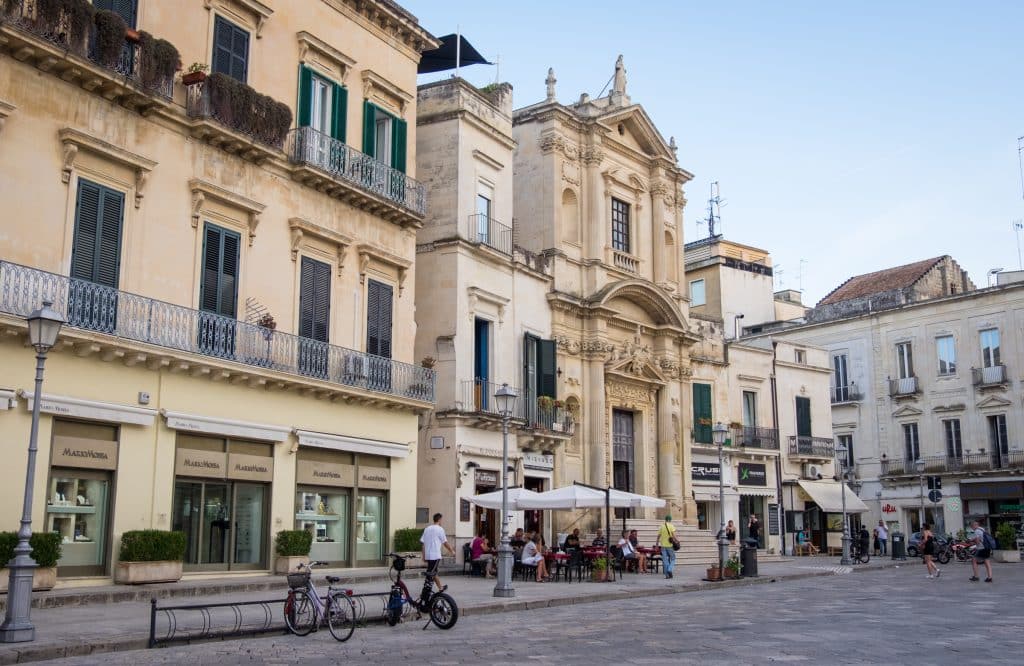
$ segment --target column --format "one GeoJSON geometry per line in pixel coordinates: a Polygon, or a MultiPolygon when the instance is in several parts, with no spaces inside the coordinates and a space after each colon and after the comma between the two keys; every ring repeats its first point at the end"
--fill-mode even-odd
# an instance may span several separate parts
{"type": "Polygon", "coordinates": [[[585,446],[589,460],[587,482],[596,486],[604,487],[608,480],[607,474],[608,444],[605,440],[605,422],[607,418],[605,401],[604,362],[601,358],[587,360],[587,392],[586,442],[585,446]]]}
{"type": "Polygon", "coordinates": [[[652,231],[651,248],[653,263],[653,281],[659,285],[667,281],[667,270],[664,243],[664,218],[665,210],[663,190],[653,186],[650,194],[652,206],[651,211],[652,222],[651,227],[652,231]]]}
{"type": "Polygon", "coordinates": [[[672,421],[672,403],[669,385],[667,385],[660,388],[657,399],[657,418],[658,448],[657,452],[658,470],[658,496],[665,499],[671,503],[679,500],[681,481],[675,457],[675,452],[678,445],[672,421]]]}

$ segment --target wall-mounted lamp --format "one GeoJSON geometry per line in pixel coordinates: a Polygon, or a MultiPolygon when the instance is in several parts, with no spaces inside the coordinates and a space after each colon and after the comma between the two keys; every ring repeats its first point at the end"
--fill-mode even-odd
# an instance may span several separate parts
{"type": "Polygon", "coordinates": [[[473,461],[468,461],[465,465],[466,469],[468,470],[472,469],[477,468],[481,465],[473,461]]]}

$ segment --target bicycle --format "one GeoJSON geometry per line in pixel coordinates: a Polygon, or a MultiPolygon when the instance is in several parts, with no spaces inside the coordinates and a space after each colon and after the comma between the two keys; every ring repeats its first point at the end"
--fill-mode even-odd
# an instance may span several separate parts
{"type": "Polygon", "coordinates": [[[341,589],[333,586],[341,580],[338,576],[325,576],[328,586],[326,598],[322,598],[310,579],[314,566],[326,566],[328,562],[314,561],[308,565],[298,564],[299,571],[287,574],[289,589],[284,606],[285,622],[290,632],[298,636],[305,636],[318,629],[326,621],[331,635],[340,642],[347,641],[353,633],[356,622],[356,608],[351,589],[341,589]]]}
{"type": "Polygon", "coordinates": [[[435,575],[429,572],[424,574],[424,584],[419,599],[414,599],[410,594],[408,588],[402,578],[407,558],[394,553],[389,553],[392,563],[389,569],[389,576],[392,582],[385,611],[385,618],[389,626],[395,626],[400,622],[404,611],[403,606],[408,605],[417,611],[416,619],[420,619],[424,613],[429,615],[429,621],[423,626],[424,631],[432,622],[441,629],[451,629],[458,621],[459,611],[456,602],[446,591],[447,585],[435,592],[433,588],[435,575]]]}
{"type": "Polygon", "coordinates": [[[854,563],[862,563],[867,564],[870,559],[870,552],[868,548],[862,548],[861,544],[859,540],[853,540],[850,545],[850,557],[854,563]]]}

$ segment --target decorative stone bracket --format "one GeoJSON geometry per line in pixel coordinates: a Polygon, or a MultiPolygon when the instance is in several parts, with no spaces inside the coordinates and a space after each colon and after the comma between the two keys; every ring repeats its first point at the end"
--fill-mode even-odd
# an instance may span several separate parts
{"type": "Polygon", "coordinates": [[[0,132],[2,132],[7,118],[16,110],[16,106],[10,103],[0,100],[0,132]]]}
{"type": "Polygon", "coordinates": [[[469,303],[468,312],[468,316],[471,324],[475,318],[478,301],[482,301],[496,306],[498,314],[498,321],[499,325],[503,324],[504,319],[505,309],[510,300],[509,298],[503,297],[478,287],[469,287],[467,291],[469,303]]]}
{"type": "Polygon", "coordinates": [[[198,228],[199,217],[207,198],[221,201],[248,213],[249,245],[252,246],[261,215],[266,206],[244,196],[236,194],[202,179],[191,179],[188,184],[192,194],[192,208],[191,223],[193,228],[198,228]]]}
{"type": "Polygon", "coordinates": [[[334,246],[336,251],[338,276],[342,275],[347,248],[353,243],[352,239],[345,235],[326,228],[304,219],[295,217],[289,219],[289,227],[291,231],[291,261],[297,261],[299,249],[305,236],[309,236],[323,241],[334,246]]]}
{"type": "Polygon", "coordinates": [[[412,262],[382,248],[369,244],[364,243],[358,245],[360,285],[364,283],[367,269],[371,260],[394,267],[398,275],[399,296],[403,293],[405,280],[412,265],[412,262]]]}
{"type": "Polygon", "coordinates": [[[85,149],[110,161],[124,166],[132,170],[135,176],[134,191],[134,208],[140,208],[149,174],[156,166],[157,162],[123,149],[73,128],[63,128],[57,133],[62,144],[62,183],[69,184],[79,150],[85,149]]]}

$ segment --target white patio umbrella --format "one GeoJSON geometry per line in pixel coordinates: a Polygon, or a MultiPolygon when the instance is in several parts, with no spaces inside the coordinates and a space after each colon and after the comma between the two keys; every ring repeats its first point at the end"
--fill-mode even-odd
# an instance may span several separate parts
{"type": "MultiPolygon", "coordinates": [[[[628,506],[632,508],[662,508],[666,506],[666,501],[662,499],[650,496],[632,493],[614,489],[609,490],[614,502],[616,498],[629,502],[628,506]]],[[[612,504],[612,506],[620,506],[617,504],[612,504]]]]}
{"type": "MultiPolygon", "coordinates": [[[[517,511],[532,507],[524,507],[519,502],[524,499],[531,499],[536,497],[540,494],[521,487],[508,488],[508,507],[509,511],[517,511]]],[[[498,490],[474,496],[468,498],[468,501],[478,506],[489,509],[501,510],[502,501],[502,491],[498,490]]]]}
{"type": "Polygon", "coordinates": [[[612,489],[611,494],[606,496],[606,491],[579,484],[534,494],[534,497],[524,498],[519,501],[519,507],[523,509],[539,509],[568,510],[590,508],[627,508],[633,506],[630,494],[612,489]]]}

